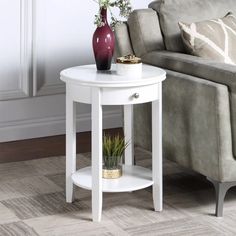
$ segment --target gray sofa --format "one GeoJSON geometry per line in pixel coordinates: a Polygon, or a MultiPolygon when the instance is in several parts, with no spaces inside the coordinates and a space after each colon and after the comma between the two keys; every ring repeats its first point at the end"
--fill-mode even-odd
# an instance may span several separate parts
{"type": "MultiPolygon", "coordinates": [[[[188,23],[221,17],[232,11],[236,13],[236,0],[160,0],[150,3],[149,9],[135,10],[129,18],[127,23],[118,26],[115,30],[117,43],[116,48],[118,56],[133,53],[142,58],[143,62],[149,64],[163,68],[167,71],[167,79],[164,84],[163,89],[163,147],[164,157],[193,170],[205,176],[214,184],[216,191],[216,216],[223,216],[223,203],[225,195],[228,189],[236,185],[236,66],[216,62],[186,54],[181,38],[177,22],[181,20],[188,23]]],[[[135,130],[136,144],[145,148],[151,150],[151,111],[150,104],[135,106],[135,130]]]]}

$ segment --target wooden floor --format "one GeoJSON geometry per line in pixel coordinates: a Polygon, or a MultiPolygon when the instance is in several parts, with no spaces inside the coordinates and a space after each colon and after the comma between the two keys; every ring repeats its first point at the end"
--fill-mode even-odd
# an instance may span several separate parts
{"type": "MultiPolygon", "coordinates": [[[[52,156],[56,156],[65,155],[65,135],[56,136],[41,138],[32,139],[19,141],[0,143],[0,163],[20,161],[35,159],[48,157],[52,156]]],[[[77,153],[81,153],[90,152],[91,148],[91,133],[89,132],[77,133],[77,153]]],[[[123,130],[120,128],[115,129],[104,130],[106,131],[103,131],[110,135],[114,135],[118,133],[122,135],[122,131],[123,130]]]]}

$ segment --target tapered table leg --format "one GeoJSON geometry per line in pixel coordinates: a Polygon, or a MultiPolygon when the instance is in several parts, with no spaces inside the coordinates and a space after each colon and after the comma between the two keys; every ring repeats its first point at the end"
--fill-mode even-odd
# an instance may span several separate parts
{"type": "Polygon", "coordinates": [[[98,88],[93,88],[92,93],[92,209],[93,221],[97,222],[101,221],[102,207],[102,109],[101,100],[100,89],[98,88]]]}
{"type": "Polygon", "coordinates": [[[66,202],[70,203],[74,201],[73,192],[73,184],[71,176],[76,170],[76,103],[70,98],[69,91],[67,91],[66,96],[66,202]]]}
{"type": "Polygon", "coordinates": [[[133,105],[125,105],[124,108],[124,130],[125,140],[126,144],[128,142],[129,144],[125,151],[125,165],[133,165],[134,163],[134,149],[133,132],[133,105]]]}
{"type": "Polygon", "coordinates": [[[160,83],[159,85],[158,93],[159,95],[159,100],[152,102],[152,159],[153,181],[154,181],[153,188],[153,195],[154,207],[155,211],[162,211],[163,207],[163,192],[162,161],[162,87],[160,83]]]}

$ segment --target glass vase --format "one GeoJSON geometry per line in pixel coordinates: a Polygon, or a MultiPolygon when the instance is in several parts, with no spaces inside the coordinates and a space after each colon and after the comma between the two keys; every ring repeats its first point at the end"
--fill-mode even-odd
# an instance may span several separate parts
{"type": "Polygon", "coordinates": [[[114,51],[115,41],[114,33],[113,32],[107,21],[107,9],[103,8],[100,11],[103,26],[97,28],[93,36],[93,48],[95,60],[96,62],[97,70],[110,70],[111,66],[112,59],[114,51]]]}

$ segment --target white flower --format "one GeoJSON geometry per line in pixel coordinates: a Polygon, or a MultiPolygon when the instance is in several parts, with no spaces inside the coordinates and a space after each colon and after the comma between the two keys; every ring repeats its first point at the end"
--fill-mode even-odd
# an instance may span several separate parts
{"type": "Polygon", "coordinates": [[[99,11],[97,15],[95,15],[95,20],[94,22],[97,27],[101,27],[105,24],[102,21],[100,12],[101,8],[109,9],[111,14],[111,26],[114,30],[114,28],[117,24],[121,23],[113,14],[111,10],[111,8],[116,7],[120,10],[120,16],[126,18],[128,18],[129,14],[130,14],[132,9],[131,5],[130,0],[100,0],[97,2],[96,0],[92,0],[99,4],[99,11]]]}

